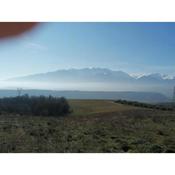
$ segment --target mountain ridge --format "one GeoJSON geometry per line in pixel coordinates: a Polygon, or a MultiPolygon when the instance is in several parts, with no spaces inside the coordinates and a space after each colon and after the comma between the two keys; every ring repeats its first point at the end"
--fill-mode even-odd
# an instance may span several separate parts
{"type": "Polygon", "coordinates": [[[171,97],[173,92],[173,88],[175,85],[175,77],[171,78],[167,78],[167,75],[163,75],[159,73],[154,73],[138,77],[134,77],[127,73],[123,71],[119,70],[112,70],[105,68],[83,68],[81,69],[63,69],[50,72],[28,75],[30,76],[24,76],[12,78],[5,80],[5,82],[13,83],[18,82],[18,86],[22,86],[22,83],[27,83],[32,85],[28,88],[36,88],[35,84],[40,84],[36,86],[40,88],[44,86],[48,89],[57,89],[66,90],[64,89],[73,90],[78,90],[107,91],[143,91],[163,93],[165,96],[171,97]]]}
{"type": "MultiPolygon", "coordinates": [[[[139,76],[133,76],[128,73],[125,72],[120,70],[113,70],[105,68],[99,68],[93,67],[95,68],[85,68],[77,69],[73,68],[69,69],[60,69],[53,71],[40,73],[27,75],[23,76],[16,77],[5,79],[5,81],[18,80],[25,78],[30,78],[38,76],[43,76],[57,74],[70,73],[95,73],[99,75],[108,76],[112,74],[116,76],[117,75],[121,75],[132,79],[137,80],[145,78],[149,78],[163,80],[175,80],[175,77],[170,78],[168,75],[166,75],[158,73],[154,73],[146,74],[139,76]]],[[[90,74],[92,75],[94,74],[90,74]]]]}

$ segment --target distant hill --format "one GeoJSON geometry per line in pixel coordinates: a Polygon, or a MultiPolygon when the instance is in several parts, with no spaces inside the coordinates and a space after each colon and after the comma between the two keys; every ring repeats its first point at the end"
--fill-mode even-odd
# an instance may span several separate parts
{"type": "Polygon", "coordinates": [[[104,68],[85,68],[83,69],[67,69],[59,70],[51,72],[36,74],[8,79],[7,81],[50,81],[48,82],[57,81],[73,81],[73,82],[77,81],[102,82],[106,81],[109,82],[113,82],[117,81],[124,82],[128,81],[143,82],[143,81],[152,83],[153,82],[158,83],[156,82],[165,83],[171,83],[169,82],[175,83],[175,77],[169,79],[167,75],[162,75],[158,73],[148,74],[150,75],[144,75],[140,77],[134,77],[125,72],[121,71],[116,71],[104,68]]]}
{"type": "Polygon", "coordinates": [[[70,90],[95,91],[140,91],[155,92],[162,93],[167,96],[171,97],[172,95],[173,88],[175,85],[175,78],[164,75],[157,73],[135,77],[128,74],[122,71],[116,71],[108,69],[102,68],[86,68],[82,69],[71,69],[59,70],[51,72],[37,74],[20,77],[17,77],[6,80],[5,82],[15,83],[16,82],[20,82],[22,87],[22,83],[25,83],[25,88],[44,89],[70,90]]]}
{"type": "Polygon", "coordinates": [[[59,70],[51,72],[44,73],[31,75],[27,76],[19,77],[8,79],[8,81],[45,81],[49,82],[58,81],[64,81],[75,82],[79,81],[84,82],[106,82],[133,80],[133,77],[126,73],[121,71],[113,71],[108,69],[102,68],[85,68],[83,69],[75,69],[59,70]]]}
{"type": "MultiPolygon", "coordinates": [[[[119,99],[135,101],[152,103],[167,102],[171,101],[165,96],[159,93],[149,92],[112,92],[94,91],[61,91],[43,90],[24,90],[23,89],[22,94],[27,94],[31,96],[33,95],[35,96],[44,95],[46,96],[51,95],[57,97],[61,97],[63,96],[69,99],[104,99],[115,100],[119,99]]],[[[6,97],[17,96],[17,94],[18,94],[16,90],[0,90],[0,97],[6,97]]]]}

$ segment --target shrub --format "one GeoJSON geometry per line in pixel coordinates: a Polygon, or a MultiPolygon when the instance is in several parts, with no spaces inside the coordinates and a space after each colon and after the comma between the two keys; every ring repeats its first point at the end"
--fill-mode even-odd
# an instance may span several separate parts
{"type": "Polygon", "coordinates": [[[27,95],[22,95],[24,96],[11,97],[1,98],[0,101],[0,111],[2,112],[18,114],[23,115],[30,115],[49,116],[61,116],[66,114],[70,112],[70,108],[68,103],[66,99],[62,97],[60,98],[49,96],[50,97],[40,96],[38,97],[34,96],[30,97],[27,95]]]}
{"type": "Polygon", "coordinates": [[[151,145],[150,149],[150,153],[163,153],[164,152],[164,148],[162,146],[155,144],[153,145],[151,145]]]}

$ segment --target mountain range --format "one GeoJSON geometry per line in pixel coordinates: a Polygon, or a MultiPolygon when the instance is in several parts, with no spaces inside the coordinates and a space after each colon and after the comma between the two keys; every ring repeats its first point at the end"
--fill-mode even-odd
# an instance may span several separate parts
{"type": "Polygon", "coordinates": [[[143,91],[163,93],[165,95],[171,97],[173,88],[175,84],[175,77],[170,78],[166,75],[162,75],[158,73],[140,76],[141,77],[132,76],[125,72],[121,71],[112,70],[104,68],[85,68],[81,69],[67,69],[59,70],[51,72],[36,74],[25,76],[12,78],[4,81],[8,82],[33,83],[33,85],[37,83],[41,83],[41,86],[48,85],[50,84],[50,87],[53,87],[58,90],[60,86],[62,90],[68,89],[69,90],[77,90],[110,91],[143,91]]]}
{"type": "Polygon", "coordinates": [[[6,81],[51,81],[49,82],[56,81],[74,81],[72,82],[79,81],[101,82],[108,81],[106,82],[125,81],[137,81],[160,82],[164,83],[167,82],[171,82],[175,83],[175,77],[170,78],[168,75],[162,75],[159,73],[155,73],[146,75],[138,76],[132,76],[125,72],[121,71],[112,70],[104,68],[85,68],[81,69],[67,69],[59,70],[51,72],[36,74],[29,75],[20,77],[11,78],[6,81]]]}

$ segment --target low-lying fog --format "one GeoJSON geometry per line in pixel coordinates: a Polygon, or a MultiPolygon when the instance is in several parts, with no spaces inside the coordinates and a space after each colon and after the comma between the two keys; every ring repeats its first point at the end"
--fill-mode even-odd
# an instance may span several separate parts
{"type": "Polygon", "coordinates": [[[125,84],[119,83],[107,83],[97,82],[99,83],[91,82],[78,82],[73,83],[63,82],[58,83],[48,82],[24,82],[4,81],[0,81],[0,89],[15,89],[19,88],[28,89],[32,89],[51,90],[68,90],[73,91],[71,90],[90,91],[126,91],[149,92],[156,92],[161,93],[168,97],[172,97],[173,91],[172,87],[166,86],[160,86],[142,85],[138,85],[126,83],[125,84]]]}

